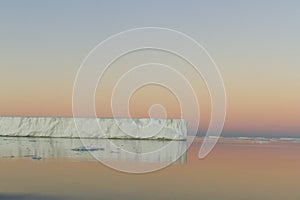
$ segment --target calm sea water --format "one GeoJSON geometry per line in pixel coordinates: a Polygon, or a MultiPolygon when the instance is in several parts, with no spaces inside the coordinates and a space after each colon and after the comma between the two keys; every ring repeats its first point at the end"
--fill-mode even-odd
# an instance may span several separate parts
{"type": "MultiPolygon", "coordinates": [[[[210,200],[217,199],[244,200],[261,199],[300,199],[299,185],[300,181],[300,141],[296,139],[283,138],[279,139],[251,138],[222,138],[210,154],[200,161],[197,156],[203,138],[197,138],[187,152],[172,165],[158,171],[144,174],[129,174],[114,170],[98,162],[83,146],[80,140],[74,139],[28,138],[14,138],[0,137],[0,199],[198,199],[210,200]]],[[[97,155],[110,160],[115,160],[125,165],[131,163],[146,165],[168,162],[174,159],[181,151],[177,150],[186,147],[187,142],[179,142],[174,145],[167,152],[162,152],[160,156],[148,158],[139,156],[129,157],[119,152],[121,147],[136,153],[147,152],[164,145],[169,141],[147,141],[115,140],[113,147],[105,141],[86,140],[85,144],[90,148],[96,148],[97,155]]]]}

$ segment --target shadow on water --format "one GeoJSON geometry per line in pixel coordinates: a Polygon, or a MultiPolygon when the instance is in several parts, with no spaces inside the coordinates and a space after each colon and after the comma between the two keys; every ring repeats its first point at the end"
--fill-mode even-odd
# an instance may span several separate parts
{"type": "Polygon", "coordinates": [[[6,193],[1,194],[0,192],[0,200],[54,200],[71,199],[66,197],[61,197],[49,196],[43,195],[27,194],[22,194],[6,193]]]}

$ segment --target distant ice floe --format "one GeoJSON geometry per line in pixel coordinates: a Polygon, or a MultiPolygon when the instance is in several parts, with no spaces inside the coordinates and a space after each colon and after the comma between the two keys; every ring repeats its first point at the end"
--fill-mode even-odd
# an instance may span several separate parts
{"type": "Polygon", "coordinates": [[[263,144],[267,144],[271,142],[291,142],[296,143],[300,142],[300,138],[294,138],[282,137],[278,138],[272,137],[273,138],[261,137],[225,137],[225,139],[230,139],[240,141],[246,140],[247,141],[251,141],[252,143],[263,144]]]}

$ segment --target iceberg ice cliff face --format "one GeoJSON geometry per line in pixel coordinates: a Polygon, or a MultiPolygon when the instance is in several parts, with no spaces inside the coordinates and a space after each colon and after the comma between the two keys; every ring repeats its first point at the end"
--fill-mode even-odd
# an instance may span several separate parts
{"type": "Polygon", "coordinates": [[[122,118],[77,118],[49,117],[0,117],[0,136],[19,136],[42,137],[55,137],[78,138],[78,137],[85,138],[107,138],[130,139],[159,139],[182,140],[186,140],[187,134],[187,125],[185,120],[181,119],[158,119],[142,118],[138,119],[122,118]]]}

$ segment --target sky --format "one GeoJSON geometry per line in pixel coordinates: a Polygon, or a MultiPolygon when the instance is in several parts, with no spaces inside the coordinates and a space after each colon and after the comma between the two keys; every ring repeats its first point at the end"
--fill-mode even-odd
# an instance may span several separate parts
{"type": "MultiPolygon", "coordinates": [[[[30,0],[26,1],[0,1],[0,116],[72,116],[72,94],[75,77],[80,65],[91,49],[111,35],[128,29],[149,26],[170,28],[187,34],[203,45],[218,66],[224,82],[227,98],[227,112],[225,125],[222,135],[227,136],[265,136],[300,137],[300,14],[300,3],[296,1],[110,1],[50,1],[46,2],[30,0]]],[[[169,117],[181,117],[178,102],[171,92],[154,85],[142,88],[135,92],[130,100],[130,110],[133,117],[146,117],[150,106],[157,103],[164,105],[169,117]]],[[[114,80],[124,63],[134,63],[139,58],[133,55],[115,66],[107,76],[103,88],[98,88],[95,98],[98,117],[112,117],[109,98],[114,80]]],[[[199,133],[204,134],[210,119],[211,108],[209,94],[201,77],[197,77],[188,67],[183,64],[178,68],[190,75],[200,102],[201,119],[199,133]]],[[[143,56],[154,55],[150,51],[143,56]]],[[[172,58],[166,59],[172,63],[172,58]]]]}

